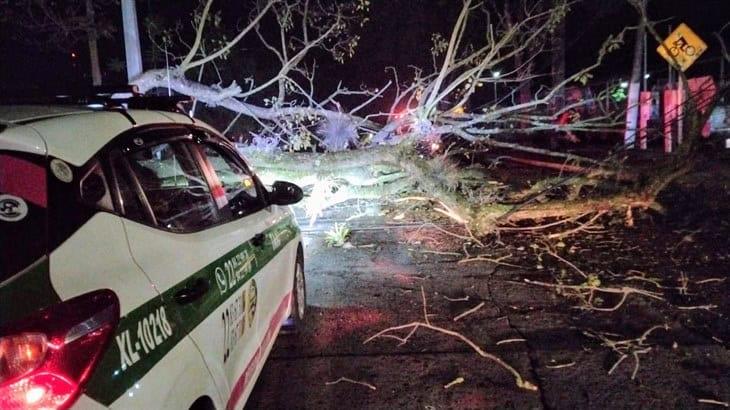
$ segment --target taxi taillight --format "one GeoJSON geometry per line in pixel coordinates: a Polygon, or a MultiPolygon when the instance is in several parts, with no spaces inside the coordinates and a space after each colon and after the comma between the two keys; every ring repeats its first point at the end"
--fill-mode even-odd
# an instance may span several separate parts
{"type": "Polygon", "coordinates": [[[67,409],[75,402],[110,341],[119,320],[119,300],[111,290],[99,290],[79,296],[41,310],[0,331],[0,409],[67,409]]]}

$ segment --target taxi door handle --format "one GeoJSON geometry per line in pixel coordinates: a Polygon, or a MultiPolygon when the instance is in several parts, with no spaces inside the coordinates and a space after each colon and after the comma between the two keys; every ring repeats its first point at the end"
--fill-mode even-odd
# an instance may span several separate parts
{"type": "Polygon", "coordinates": [[[181,305],[187,304],[191,303],[200,298],[209,290],[209,285],[207,280],[203,278],[198,278],[189,283],[182,289],[175,293],[174,298],[177,303],[181,305]]]}
{"type": "Polygon", "coordinates": [[[254,246],[261,247],[265,244],[265,235],[262,233],[257,233],[251,240],[251,242],[254,246]]]}

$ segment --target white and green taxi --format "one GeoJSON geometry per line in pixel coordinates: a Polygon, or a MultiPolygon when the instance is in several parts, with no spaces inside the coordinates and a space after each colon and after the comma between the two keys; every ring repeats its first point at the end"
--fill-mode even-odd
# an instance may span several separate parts
{"type": "Polygon", "coordinates": [[[142,109],[91,109],[62,106],[0,106],[0,409],[85,409],[110,408],[149,409],[242,409],[281,327],[303,319],[306,307],[301,236],[288,205],[301,200],[302,190],[287,182],[276,182],[267,190],[238,152],[210,126],[179,113],[142,109]]]}

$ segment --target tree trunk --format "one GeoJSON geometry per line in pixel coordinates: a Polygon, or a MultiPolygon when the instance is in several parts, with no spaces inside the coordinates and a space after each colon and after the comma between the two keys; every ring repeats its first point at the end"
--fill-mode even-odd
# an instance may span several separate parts
{"type": "Polygon", "coordinates": [[[499,184],[488,184],[486,174],[477,177],[482,190],[494,186],[494,199],[483,200],[473,198],[465,193],[470,189],[463,183],[473,176],[467,168],[445,166],[440,158],[423,158],[408,144],[331,153],[277,153],[269,154],[244,149],[244,154],[255,166],[260,176],[269,182],[279,179],[289,180],[306,187],[314,187],[323,180],[330,180],[335,188],[328,198],[319,198],[329,206],[350,199],[367,199],[382,198],[405,193],[426,197],[432,200],[436,211],[446,214],[456,222],[467,224],[477,236],[497,231],[500,226],[526,220],[575,216],[593,212],[616,210],[623,212],[630,208],[646,209],[655,205],[655,196],[670,182],[686,170],[664,173],[662,177],[634,190],[627,189],[628,185],[619,183],[637,181],[639,177],[609,170],[579,168],[585,175],[567,180],[560,178],[537,183],[529,190],[511,194],[501,192],[503,200],[497,201],[499,184]],[[530,200],[542,192],[550,191],[559,186],[565,186],[568,191],[567,198],[540,202],[530,200]],[[607,196],[583,199],[579,194],[583,186],[599,187],[607,196]]]}
{"type": "Polygon", "coordinates": [[[97,45],[98,36],[96,28],[95,14],[92,0],[86,0],[86,16],[89,26],[88,32],[87,32],[92,83],[94,86],[98,86],[102,84],[102,77],[99,60],[98,46],[97,45]]]}
{"type": "MultiPolygon", "coordinates": [[[[532,87],[532,80],[529,78],[532,74],[532,64],[530,63],[527,67],[525,71],[525,75],[527,78],[520,85],[518,97],[519,104],[524,104],[528,103],[533,100],[532,87]]],[[[520,67],[523,62],[523,53],[518,53],[516,57],[516,62],[520,67]]],[[[528,127],[525,123],[523,126],[528,127]]]]}
{"type": "MultiPolygon", "coordinates": [[[[552,50],[551,58],[552,74],[552,79],[553,87],[557,86],[565,80],[566,71],[565,64],[566,41],[565,36],[566,33],[565,18],[562,18],[555,28],[552,34],[551,42],[552,50]]],[[[562,91],[558,94],[562,96],[562,91]]]]}
{"type": "MultiPolygon", "coordinates": [[[[531,63],[523,69],[521,75],[527,78],[520,83],[518,95],[518,102],[521,104],[527,103],[532,100],[532,96],[531,92],[532,82],[530,78],[532,74],[532,65],[531,63]]],[[[511,8],[513,3],[505,2],[504,7],[504,15],[507,22],[508,26],[512,26],[514,22],[511,8]]],[[[516,53],[514,58],[515,62],[515,67],[523,67],[527,53],[523,52],[516,53]]],[[[518,6],[515,11],[516,11],[518,20],[522,18],[521,8],[518,6]]],[[[520,126],[525,127],[528,125],[523,123],[520,126]]]]}

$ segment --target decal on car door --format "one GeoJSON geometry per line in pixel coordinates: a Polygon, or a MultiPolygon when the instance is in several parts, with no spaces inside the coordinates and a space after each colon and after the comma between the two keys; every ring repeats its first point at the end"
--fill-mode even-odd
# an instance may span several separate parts
{"type": "Polygon", "coordinates": [[[222,319],[224,331],[224,348],[223,363],[227,362],[228,358],[238,342],[246,332],[250,330],[254,322],[256,311],[258,292],[255,279],[251,279],[244,288],[224,310],[222,314],[222,319]]]}
{"type": "Polygon", "coordinates": [[[254,275],[275,257],[284,246],[297,236],[299,230],[292,218],[288,217],[264,232],[266,240],[258,246],[249,241],[231,250],[219,258],[162,293],[162,297],[153,299],[133,310],[121,318],[115,337],[117,343],[112,343],[87,386],[86,394],[105,405],[110,405],[163,358],[180,340],[224,303],[229,302],[230,317],[223,319],[229,351],[243,334],[248,323],[252,323],[256,312],[258,290],[253,279],[254,275]],[[210,284],[213,297],[202,298],[197,302],[181,305],[174,303],[174,295],[200,277],[210,284]],[[235,292],[240,292],[240,298],[229,299],[235,292]],[[274,245],[273,237],[278,243],[274,245]]]}

